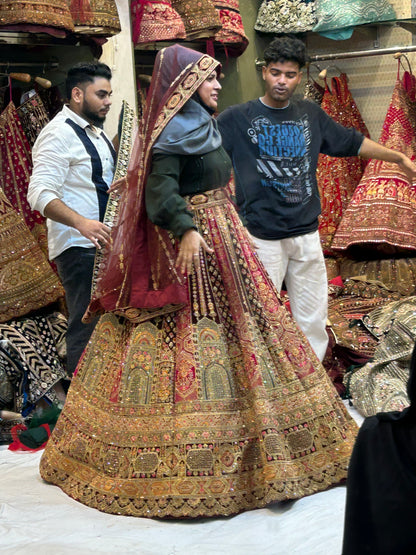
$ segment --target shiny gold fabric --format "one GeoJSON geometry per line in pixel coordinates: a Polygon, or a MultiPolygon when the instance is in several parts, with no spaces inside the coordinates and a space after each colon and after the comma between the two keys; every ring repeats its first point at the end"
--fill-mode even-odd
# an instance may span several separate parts
{"type": "Polygon", "coordinates": [[[366,276],[367,280],[381,282],[390,291],[395,291],[404,296],[416,295],[416,257],[408,258],[385,258],[361,260],[356,260],[345,258],[340,259],[340,274],[343,280],[356,276],[366,276]]]}
{"type": "Polygon", "coordinates": [[[44,479],[59,486],[74,499],[105,512],[146,517],[193,517],[227,515],[263,506],[272,501],[298,498],[327,488],[344,480],[357,428],[305,338],[284,307],[257,257],[253,256],[248,236],[231,204],[221,189],[188,198],[188,209],[193,211],[196,224],[214,254],[200,253],[200,263],[188,279],[189,305],[175,312],[137,324],[111,313],[102,316],[84,353],[73,381],[62,413],[42,457],[40,471],[44,479]]]}
{"type": "Polygon", "coordinates": [[[74,26],[72,19],[66,0],[0,0],[0,25],[30,24],[48,27],[55,27],[64,29],[73,32],[74,26]]]}
{"type": "Polygon", "coordinates": [[[171,0],[172,6],[179,14],[185,26],[186,36],[187,40],[194,40],[204,38],[209,38],[214,37],[217,32],[221,30],[222,26],[220,18],[212,0],[171,0]]]}
{"type": "Polygon", "coordinates": [[[64,289],[38,244],[29,230],[23,219],[14,209],[0,188],[0,322],[6,322],[11,319],[24,315],[32,311],[46,306],[64,296],[64,289]]]}
{"type": "Polygon", "coordinates": [[[110,36],[118,33],[121,29],[116,2],[115,0],[67,0],[75,28],[76,33],[84,33],[88,35],[110,36]]]}
{"type": "Polygon", "coordinates": [[[376,309],[363,318],[364,325],[379,339],[379,343],[375,351],[373,360],[357,370],[346,374],[345,381],[355,406],[363,416],[371,416],[378,412],[401,411],[410,404],[407,394],[407,383],[409,375],[410,361],[416,339],[416,297],[412,296],[376,309]]]}

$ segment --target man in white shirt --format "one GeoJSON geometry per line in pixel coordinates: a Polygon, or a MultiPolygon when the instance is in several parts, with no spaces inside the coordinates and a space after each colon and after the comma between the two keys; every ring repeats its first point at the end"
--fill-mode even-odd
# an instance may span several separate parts
{"type": "Polygon", "coordinates": [[[97,62],[78,64],[70,69],[66,81],[66,92],[69,102],[42,130],[33,148],[33,171],[28,190],[28,200],[32,208],[37,210],[47,218],[49,258],[55,262],[66,293],[66,300],[69,314],[66,340],[67,346],[67,370],[71,376],[97,322],[82,324],[81,319],[89,303],[94,263],[95,250],[108,243],[111,229],[102,223],[108,197],[107,191],[113,179],[116,156],[113,146],[101,128],[111,105],[111,71],[107,65],[97,62]]]}

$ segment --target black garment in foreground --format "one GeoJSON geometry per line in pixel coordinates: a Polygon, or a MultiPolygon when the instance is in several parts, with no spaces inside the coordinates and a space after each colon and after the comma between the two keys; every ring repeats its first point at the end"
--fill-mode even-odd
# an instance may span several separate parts
{"type": "Polygon", "coordinates": [[[347,492],[343,548],[342,555],[414,555],[416,551],[416,346],[412,355],[409,381],[407,387],[411,405],[402,412],[379,413],[365,419],[357,437],[350,462],[347,484],[347,492]]]}

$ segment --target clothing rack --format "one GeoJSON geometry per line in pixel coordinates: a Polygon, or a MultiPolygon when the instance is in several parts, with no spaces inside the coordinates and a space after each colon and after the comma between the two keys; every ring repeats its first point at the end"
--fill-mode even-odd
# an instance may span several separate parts
{"type": "Polygon", "coordinates": [[[7,68],[12,67],[39,67],[47,69],[55,69],[59,68],[59,63],[57,62],[0,62],[0,66],[6,66],[7,68]]]}
{"type": "MultiPolygon", "coordinates": [[[[346,52],[335,53],[319,55],[313,55],[308,57],[308,63],[323,61],[361,57],[375,56],[379,55],[398,54],[416,51],[416,45],[406,45],[402,46],[383,48],[376,48],[372,50],[366,50],[346,52]]],[[[265,62],[258,58],[255,61],[256,70],[260,71],[265,62]]]]}
{"type": "Polygon", "coordinates": [[[416,45],[409,45],[405,46],[401,46],[384,48],[376,48],[372,50],[366,50],[346,52],[318,55],[309,56],[307,61],[312,62],[327,61],[331,60],[352,58],[361,57],[366,57],[370,56],[394,54],[405,53],[409,52],[416,51],[416,45]]]}

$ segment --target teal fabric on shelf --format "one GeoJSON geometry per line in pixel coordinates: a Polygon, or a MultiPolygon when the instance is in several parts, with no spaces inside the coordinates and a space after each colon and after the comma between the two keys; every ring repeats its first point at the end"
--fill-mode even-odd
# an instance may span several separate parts
{"type": "Polygon", "coordinates": [[[312,30],[328,38],[335,40],[345,40],[351,37],[355,26],[368,23],[374,23],[382,21],[396,20],[396,13],[391,3],[387,0],[344,0],[341,2],[338,0],[315,0],[315,14],[317,22],[312,30]]]}

